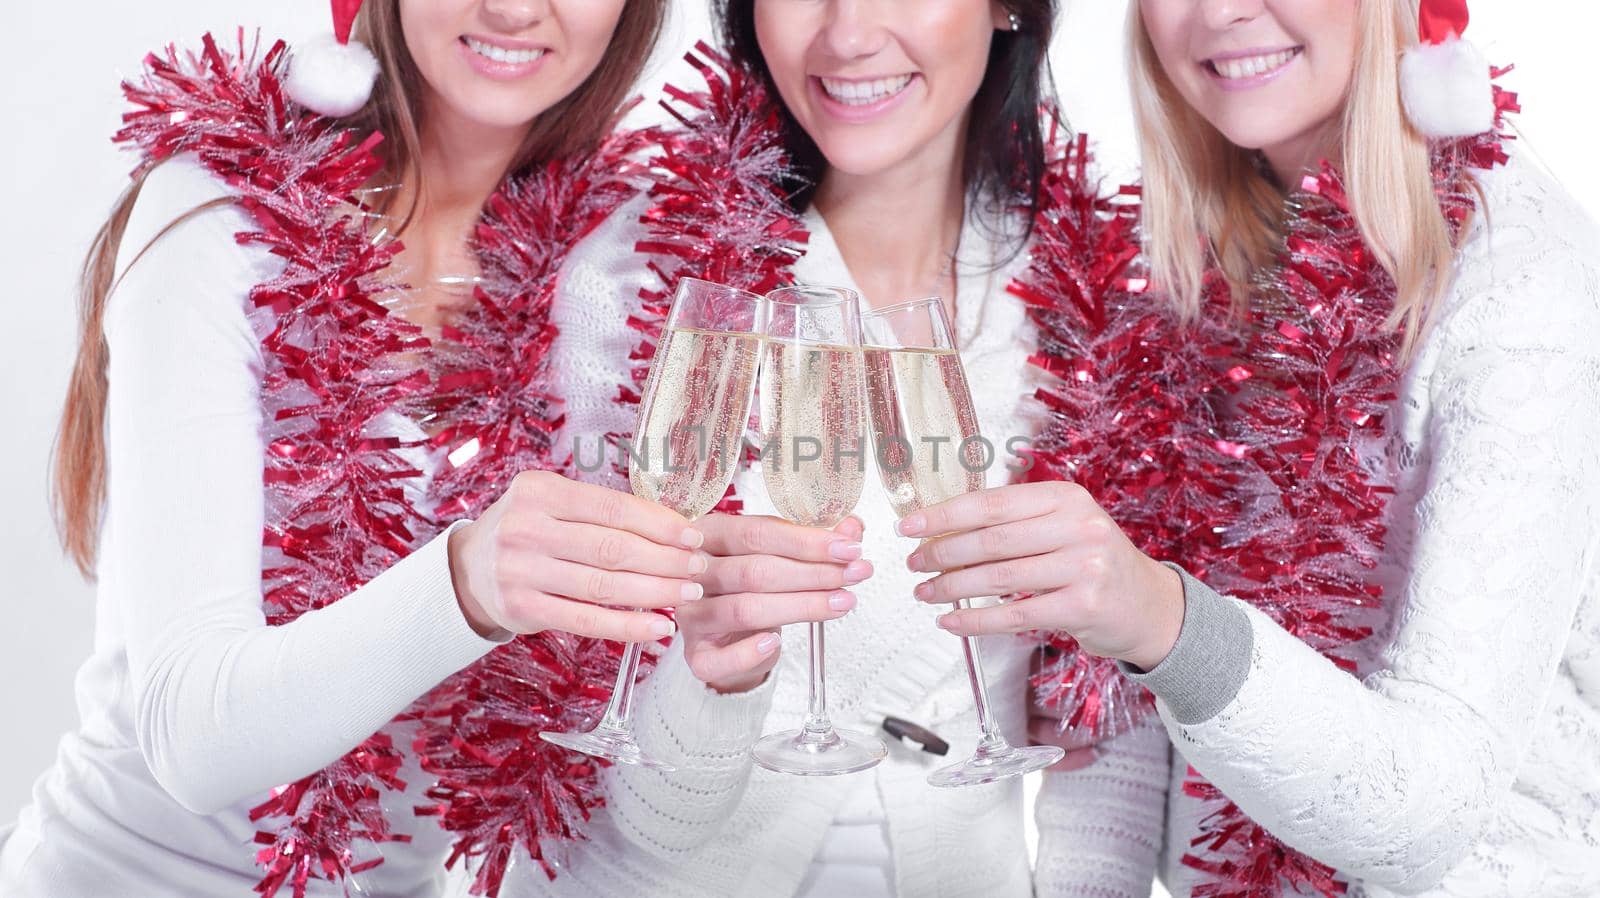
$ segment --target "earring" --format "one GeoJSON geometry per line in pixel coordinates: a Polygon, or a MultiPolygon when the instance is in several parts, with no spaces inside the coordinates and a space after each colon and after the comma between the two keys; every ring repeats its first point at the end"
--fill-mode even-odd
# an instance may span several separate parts
{"type": "Polygon", "coordinates": [[[1016,32],[1021,30],[1021,21],[1018,15],[1014,13],[1008,13],[1008,18],[1010,29],[1011,31],[1016,32]]]}

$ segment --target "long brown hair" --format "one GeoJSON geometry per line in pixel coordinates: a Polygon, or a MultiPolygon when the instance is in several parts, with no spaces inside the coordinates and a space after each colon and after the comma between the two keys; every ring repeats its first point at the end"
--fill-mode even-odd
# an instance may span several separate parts
{"type": "MultiPolygon", "coordinates": [[[[106,301],[115,286],[118,253],[130,217],[147,175],[145,170],[124,190],[93,240],[82,267],[78,292],[80,338],[54,448],[51,501],[63,549],[86,577],[93,577],[106,484],[104,421],[108,388],[107,375],[108,350],[102,331],[106,301]]],[[[619,110],[642,71],[661,31],[667,0],[627,0],[607,51],[596,70],[572,93],[535,119],[507,174],[517,174],[539,161],[589,151],[613,128],[619,110]]],[[[389,185],[409,177],[417,187],[423,79],[404,42],[397,0],[367,0],[353,30],[378,58],[381,72],[369,103],[345,122],[358,132],[382,131],[384,167],[374,182],[389,185]]],[[[152,238],[151,246],[181,221],[216,204],[209,203],[180,217],[152,238]]],[[[415,204],[406,211],[401,231],[414,214],[415,204]]],[[[393,199],[389,190],[379,202],[381,210],[393,199]]]]}

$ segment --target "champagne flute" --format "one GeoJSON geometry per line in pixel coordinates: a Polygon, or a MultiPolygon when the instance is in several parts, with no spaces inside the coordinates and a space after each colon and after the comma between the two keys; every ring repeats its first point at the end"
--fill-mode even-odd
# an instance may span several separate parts
{"type": "MultiPolygon", "coordinates": [[[[994,453],[981,440],[976,414],[960,358],[954,346],[943,301],[936,296],[871,311],[862,316],[863,348],[869,409],[880,477],[897,518],[985,486],[985,470],[994,453]],[[944,445],[955,449],[954,457],[938,450],[944,445]]],[[[993,718],[978,646],[974,638],[962,637],[962,645],[981,732],[976,751],[970,759],[935,771],[926,780],[936,787],[976,785],[1044,769],[1064,757],[1063,749],[1053,746],[1013,747],[1005,740],[993,718]]],[[[969,608],[969,600],[961,600],[957,607],[969,608]]]]}
{"type": "MultiPolygon", "coordinates": [[[[790,287],[767,295],[769,319],[760,376],[760,416],[766,449],[763,458],[763,478],[769,497],[781,516],[804,527],[832,528],[856,506],[864,481],[865,417],[859,332],[859,298],[852,290],[824,287],[790,287]]],[[[878,764],[887,754],[885,743],[871,735],[833,727],[826,710],[824,626],[819,622],[810,623],[810,685],[808,709],[802,728],[763,736],[752,748],[753,759],[768,770],[797,775],[836,775],[864,770],[878,764]]]]}
{"type": "MultiPolygon", "coordinates": [[[[664,505],[692,521],[710,511],[723,497],[741,456],[741,449],[754,388],[765,317],[766,301],[757,294],[686,277],[679,282],[643,392],[628,466],[633,495],[664,505]]],[[[584,733],[540,732],[541,738],[556,745],[617,762],[668,771],[674,768],[644,753],[628,723],[642,645],[628,644],[610,701],[595,728],[584,733]]]]}

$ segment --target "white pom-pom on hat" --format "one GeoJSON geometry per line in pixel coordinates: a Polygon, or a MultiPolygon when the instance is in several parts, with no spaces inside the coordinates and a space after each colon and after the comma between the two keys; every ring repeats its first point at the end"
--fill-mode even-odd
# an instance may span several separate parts
{"type": "Polygon", "coordinates": [[[1419,44],[1408,49],[1403,55],[1400,66],[1400,89],[1403,106],[1413,126],[1425,136],[1436,139],[1472,136],[1489,130],[1494,126],[1495,112],[1489,65],[1474,46],[1460,37],[1469,22],[1466,0],[1422,0],[1419,12],[1419,44]]]}
{"type": "Polygon", "coordinates": [[[335,117],[350,115],[363,107],[369,98],[379,72],[378,62],[370,50],[360,42],[340,43],[331,35],[324,35],[296,45],[290,58],[283,88],[293,100],[320,114],[335,117]]]}
{"type": "Polygon", "coordinates": [[[362,0],[331,0],[334,33],[296,44],[290,57],[283,87],[290,98],[316,112],[332,117],[348,116],[363,107],[369,98],[379,72],[378,61],[364,44],[350,41],[350,34],[362,0]]]}

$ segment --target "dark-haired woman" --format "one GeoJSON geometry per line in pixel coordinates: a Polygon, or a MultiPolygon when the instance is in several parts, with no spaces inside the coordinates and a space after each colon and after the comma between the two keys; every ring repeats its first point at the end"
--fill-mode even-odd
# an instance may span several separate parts
{"type": "MultiPolygon", "coordinates": [[[[668,619],[607,605],[660,607],[678,602],[703,564],[697,530],[661,507],[567,476],[539,430],[560,412],[541,403],[550,392],[579,406],[610,401],[619,387],[551,362],[592,327],[618,327],[550,296],[558,264],[586,232],[583,217],[602,217],[630,193],[603,161],[617,111],[655,42],[664,0],[369,0],[353,25],[365,46],[339,48],[329,70],[314,53],[218,48],[157,58],[127,90],[136,107],[125,135],[146,161],[103,232],[86,268],[83,345],[65,415],[56,476],[67,548],[98,581],[96,651],[77,677],[81,727],[67,736],[16,826],[0,831],[0,892],[10,898],[85,898],[110,894],[223,898],[263,893],[438,895],[448,846],[432,819],[414,814],[433,778],[410,761],[407,730],[378,731],[434,686],[518,635],[560,631],[612,640],[647,642],[672,632],[668,619]],[[507,242],[552,264],[501,293],[483,253],[507,242]],[[552,197],[581,205],[582,218],[517,225],[518,204],[552,197]],[[481,275],[504,316],[486,320],[461,285],[481,275]],[[528,323],[559,346],[541,360],[525,332],[483,333],[528,323]],[[569,170],[589,179],[575,190],[538,184],[541,173],[569,170]],[[524,382],[490,358],[526,346],[524,382]],[[429,343],[443,332],[455,349],[443,360],[429,343]]],[[[554,776],[578,769],[559,751],[554,776]]],[[[607,677],[586,668],[602,693],[607,677]]]]}
{"type": "MultiPolygon", "coordinates": [[[[958,641],[935,626],[936,608],[912,599],[919,578],[904,562],[914,543],[897,534],[894,514],[872,471],[853,519],[827,535],[778,522],[756,471],[744,470],[734,479],[752,540],[719,539],[727,515],[701,518],[712,557],[705,598],[678,610],[679,634],[636,700],[640,739],[678,770],[672,773],[616,768],[590,835],[552,882],[536,871],[517,879],[517,894],[633,896],[644,883],[652,896],[1027,896],[1033,893],[1020,779],[942,790],[925,782],[931,770],[972,753],[979,728],[958,641]],[[943,758],[896,742],[880,766],[848,776],[800,778],[753,767],[749,750],[760,734],[798,727],[807,710],[806,624],[825,620],[828,628],[827,692],[830,712],[838,726],[873,731],[890,715],[919,723],[950,743],[943,758]]],[[[1044,421],[1030,399],[1044,377],[1030,362],[1042,340],[1026,302],[1007,288],[1028,275],[1035,242],[1050,225],[1034,223],[1049,165],[1045,56],[1056,11],[1051,1],[921,0],[912,3],[839,0],[733,0],[717,4],[726,52],[771,97],[793,171],[780,192],[809,236],[785,275],[790,281],[854,288],[869,308],[930,296],[945,298],[984,434],[998,446],[1038,432],[1044,421]]],[[[991,693],[1003,731],[1021,744],[1030,644],[1005,636],[982,645],[991,693]]],[[[1145,726],[1115,752],[1119,763],[1166,769],[1168,748],[1160,731],[1145,726]]],[[[1055,182],[1069,194],[1048,200],[1061,206],[1095,197],[1097,187],[1082,178],[1055,182]]],[[[1021,463],[1000,450],[985,475],[990,486],[1014,480],[1021,463]]],[[[1134,803],[1159,815],[1160,796],[1137,795],[1134,803]]],[[[625,358],[622,342],[593,358],[625,358]]],[[[1052,818],[1052,833],[1070,830],[1074,821],[1052,818]]]]}

